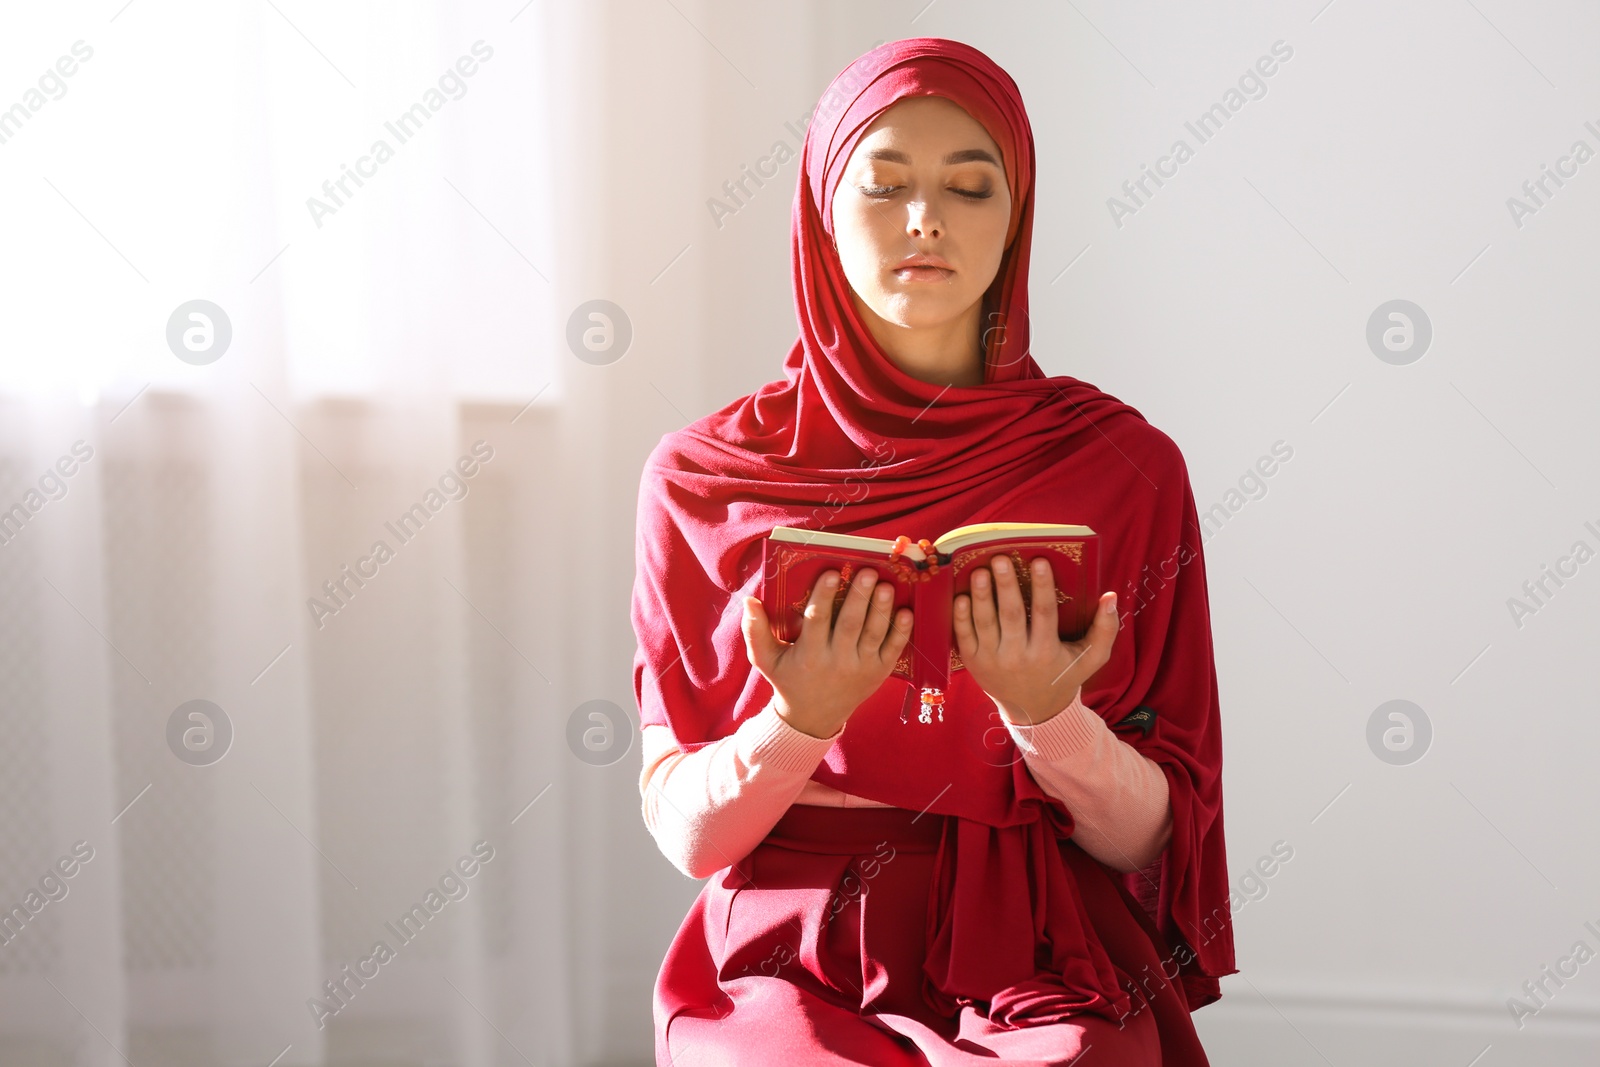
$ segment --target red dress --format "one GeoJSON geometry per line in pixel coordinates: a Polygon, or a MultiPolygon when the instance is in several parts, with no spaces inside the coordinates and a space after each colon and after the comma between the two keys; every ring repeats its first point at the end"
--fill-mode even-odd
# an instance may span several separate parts
{"type": "MultiPolygon", "coordinates": [[[[948,1016],[934,1011],[922,996],[923,968],[929,954],[929,905],[939,859],[957,818],[904,810],[793,805],[760,847],[707,882],[667,952],[654,997],[657,1064],[681,1067],[744,1064],[872,1064],[887,1067],[993,1067],[997,1064],[1150,1067],[1207,1065],[1181,987],[1162,979],[1161,940],[1149,917],[1113,872],[1066,838],[1054,842],[1116,972],[1119,986],[1132,992],[1126,1012],[1076,1014],[1065,1020],[1012,1028],[991,1023],[980,1005],[964,1005],[948,1016]]],[[[1026,999],[1034,1012],[1059,992],[1046,971],[1033,988],[998,993],[1026,999]]]]}

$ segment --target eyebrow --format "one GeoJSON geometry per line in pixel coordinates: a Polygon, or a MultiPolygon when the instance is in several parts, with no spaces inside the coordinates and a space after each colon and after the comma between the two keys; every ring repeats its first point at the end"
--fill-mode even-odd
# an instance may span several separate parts
{"type": "MultiPolygon", "coordinates": [[[[991,153],[981,148],[969,148],[950,153],[944,160],[944,164],[949,165],[975,161],[986,162],[999,168],[1000,164],[991,153]]],[[[908,155],[898,150],[887,148],[881,148],[868,151],[866,158],[910,165],[911,161],[908,155]]]]}

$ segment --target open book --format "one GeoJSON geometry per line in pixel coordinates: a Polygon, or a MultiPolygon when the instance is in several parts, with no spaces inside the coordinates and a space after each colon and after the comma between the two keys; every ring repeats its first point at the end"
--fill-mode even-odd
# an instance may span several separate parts
{"type": "Polygon", "coordinates": [[[933,709],[941,706],[951,671],[962,669],[953,630],[953,597],[969,591],[971,571],[1000,553],[1010,557],[1031,619],[1031,560],[1040,554],[1050,559],[1056,588],[1059,637],[1078,641],[1087,631],[1100,595],[1098,537],[1092,529],[1081,525],[992,522],[956,527],[932,542],[932,556],[915,544],[907,545],[897,561],[892,561],[895,540],[777,526],[765,541],[760,597],[777,638],[788,643],[798,639],[813,585],[824,571],[838,569],[841,579],[834,598],[835,620],[859,568],[870,566],[894,589],[893,611],[909,606],[914,612],[912,637],[892,673],[908,681],[921,697],[921,721],[928,722],[933,709]]]}

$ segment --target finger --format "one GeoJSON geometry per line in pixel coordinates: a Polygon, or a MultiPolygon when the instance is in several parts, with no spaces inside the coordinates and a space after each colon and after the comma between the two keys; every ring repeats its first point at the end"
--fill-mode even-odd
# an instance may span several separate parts
{"type": "Polygon", "coordinates": [[[992,577],[988,567],[978,567],[973,573],[971,581],[971,606],[973,622],[979,647],[998,645],[999,635],[994,598],[992,577]]]}
{"type": "Polygon", "coordinates": [[[880,663],[892,670],[909,642],[913,625],[914,613],[909,607],[903,607],[894,612],[893,620],[886,637],[879,650],[880,663]]]}
{"type": "Polygon", "coordinates": [[[846,593],[843,606],[835,623],[832,636],[841,648],[856,646],[861,636],[861,630],[871,592],[878,581],[876,570],[870,567],[863,567],[854,577],[846,593]]]}
{"type": "Polygon", "coordinates": [[[1052,567],[1047,557],[1038,557],[1031,561],[1032,575],[1031,586],[1032,590],[1029,632],[1030,641],[1044,648],[1052,647],[1060,641],[1057,599],[1052,567]]]}
{"type": "Polygon", "coordinates": [[[1027,635],[1027,610],[1023,602],[1018,578],[1011,560],[1004,556],[996,556],[991,561],[998,600],[1001,638],[1020,637],[1025,643],[1027,635]]]}
{"type": "Polygon", "coordinates": [[[773,666],[780,650],[779,642],[773,633],[763,606],[757,597],[747,595],[744,599],[744,610],[741,624],[746,643],[748,660],[764,674],[773,666]]]}
{"type": "Polygon", "coordinates": [[[892,583],[879,580],[872,591],[857,649],[858,655],[865,656],[878,653],[891,626],[894,612],[893,605],[894,589],[892,583]]]}
{"type": "Polygon", "coordinates": [[[819,575],[813,586],[804,611],[801,632],[797,644],[811,645],[820,643],[826,645],[831,635],[833,606],[840,576],[836,570],[828,570],[819,575]]]}
{"type": "Polygon", "coordinates": [[[963,593],[956,596],[953,603],[953,622],[958,652],[964,660],[975,658],[978,648],[978,639],[974,627],[972,603],[972,595],[963,593]]]}

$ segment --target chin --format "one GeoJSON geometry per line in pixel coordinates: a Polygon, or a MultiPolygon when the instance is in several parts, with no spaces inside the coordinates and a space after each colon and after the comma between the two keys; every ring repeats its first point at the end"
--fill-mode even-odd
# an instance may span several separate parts
{"type": "Polygon", "coordinates": [[[911,294],[895,291],[884,293],[874,310],[884,320],[902,327],[916,329],[940,326],[958,317],[970,303],[953,298],[953,294],[946,293],[932,294],[911,294]]]}

